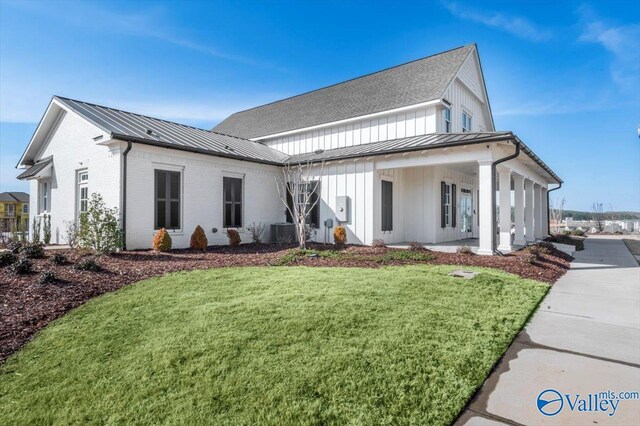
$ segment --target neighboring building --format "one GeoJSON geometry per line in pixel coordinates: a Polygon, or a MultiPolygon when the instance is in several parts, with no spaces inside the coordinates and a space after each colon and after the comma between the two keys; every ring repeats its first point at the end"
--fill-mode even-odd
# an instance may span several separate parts
{"type": "Polygon", "coordinates": [[[499,250],[506,251],[547,235],[547,191],[550,184],[561,184],[561,179],[512,132],[496,132],[476,45],[469,45],[232,115],[210,131],[62,97],[53,97],[18,166],[27,169],[18,177],[31,181],[32,215],[50,213],[55,242],[63,242],[63,221],[76,219],[84,208],[89,193],[100,192],[108,204],[121,210],[128,249],[148,248],[158,227],[168,228],[175,247],[187,247],[194,227],[202,225],[211,244],[226,244],[225,227],[243,228],[253,222],[280,223],[287,219],[275,186],[283,164],[300,162],[325,163],[323,177],[316,166],[314,179],[320,179],[318,208],[312,213],[317,230],[315,240],[331,242],[332,229],[325,229],[329,219],[346,227],[350,243],[370,244],[375,238],[391,243],[410,241],[433,243],[479,237],[479,254],[492,254],[496,238],[495,199],[500,201],[499,250]],[[511,188],[515,205],[515,242],[511,238],[511,188]]]}
{"type": "Polygon", "coordinates": [[[22,192],[4,192],[0,194],[0,232],[16,232],[26,231],[29,226],[29,194],[22,192]]]}

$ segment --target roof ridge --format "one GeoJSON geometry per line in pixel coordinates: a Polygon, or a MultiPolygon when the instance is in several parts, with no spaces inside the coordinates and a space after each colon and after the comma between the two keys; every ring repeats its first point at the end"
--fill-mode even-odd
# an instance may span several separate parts
{"type": "Polygon", "coordinates": [[[345,80],[325,86],[287,97],[250,108],[234,112],[228,118],[235,115],[281,102],[303,96],[349,82],[370,76],[384,72],[407,65],[427,59],[452,52],[458,50],[477,45],[474,43],[470,44],[460,46],[440,52],[392,66],[345,80]]]}

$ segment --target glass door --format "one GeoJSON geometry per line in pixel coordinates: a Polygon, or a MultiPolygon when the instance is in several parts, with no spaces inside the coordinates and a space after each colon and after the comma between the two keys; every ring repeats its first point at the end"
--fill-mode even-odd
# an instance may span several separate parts
{"type": "Polygon", "coordinates": [[[461,238],[471,238],[472,236],[473,205],[472,200],[472,193],[470,189],[461,188],[460,193],[460,203],[459,207],[460,221],[459,220],[460,226],[461,238]]]}

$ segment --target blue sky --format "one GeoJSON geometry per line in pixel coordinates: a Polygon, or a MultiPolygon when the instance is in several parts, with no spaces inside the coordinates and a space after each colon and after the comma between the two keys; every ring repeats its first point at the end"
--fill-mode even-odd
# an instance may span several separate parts
{"type": "Polygon", "coordinates": [[[108,2],[4,1],[0,2],[0,190],[27,190],[26,184],[15,180],[15,165],[53,94],[57,94],[208,128],[235,111],[296,94],[472,42],[478,44],[497,130],[513,130],[566,181],[564,188],[554,193],[567,198],[567,208],[589,210],[593,201],[603,201],[608,209],[640,211],[640,52],[640,1],[602,2],[390,2],[149,2],[108,2]]]}

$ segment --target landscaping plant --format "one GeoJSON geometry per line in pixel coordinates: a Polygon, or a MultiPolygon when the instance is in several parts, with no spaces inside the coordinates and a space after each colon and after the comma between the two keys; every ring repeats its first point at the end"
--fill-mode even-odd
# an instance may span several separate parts
{"type": "Polygon", "coordinates": [[[423,249],[423,247],[421,243],[414,241],[408,243],[408,247],[410,251],[419,251],[423,249]]]}
{"type": "Polygon", "coordinates": [[[23,248],[24,244],[22,242],[18,241],[13,241],[7,246],[8,250],[14,254],[17,254],[21,252],[23,248]]]}
{"type": "Polygon", "coordinates": [[[81,214],[80,219],[80,228],[78,237],[80,246],[86,248],[92,248],[96,253],[105,254],[112,253],[122,248],[122,232],[119,221],[117,208],[108,208],[105,203],[101,195],[97,193],[93,193],[90,198],[87,211],[81,214]]]}
{"type": "Polygon", "coordinates": [[[70,221],[64,221],[65,233],[66,241],[68,245],[72,248],[76,248],[78,240],[79,228],[77,221],[74,220],[70,221]]]}
{"type": "Polygon", "coordinates": [[[58,265],[62,265],[66,263],[67,261],[67,259],[65,255],[61,253],[54,253],[51,257],[50,259],[53,264],[58,265]]]}
{"type": "Polygon", "coordinates": [[[190,245],[191,249],[198,250],[206,250],[208,245],[208,241],[203,228],[198,224],[191,236],[190,245]]]}
{"type": "Polygon", "coordinates": [[[372,247],[377,248],[382,248],[386,247],[384,240],[380,239],[374,239],[371,244],[372,247]]]}
{"type": "Polygon", "coordinates": [[[169,251],[172,247],[172,240],[169,234],[165,228],[161,228],[154,237],[152,245],[154,251],[163,252],[169,251]]]}
{"type": "Polygon", "coordinates": [[[456,249],[456,253],[461,254],[465,254],[467,255],[474,254],[471,248],[470,247],[465,245],[466,246],[461,246],[456,249]]]}
{"type": "Polygon", "coordinates": [[[56,280],[55,274],[51,271],[43,271],[38,277],[37,284],[42,285],[49,283],[55,282],[56,280]]]}
{"type": "Polygon", "coordinates": [[[15,273],[16,274],[27,274],[31,272],[33,264],[32,263],[29,259],[25,258],[20,258],[10,266],[11,271],[15,273]]]}
{"type": "Polygon", "coordinates": [[[102,270],[102,267],[92,258],[88,258],[76,264],[75,268],[79,270],[89,271],[94,272],[98,272],[102,270]]]}
{"type": "Polygon", "coordinates": [[[258,244],[262,243],[262,239],[265,229],[265,225],[262,223],[255,223],[256,222],[253,223],[247,227],[247,231],[250,233],[252,241],[257,244],[258,244]]]}
{"type": "Polygon", "coordinates": [[[43,243],[39,242],[34,242],[32,243],[28,243],[23,246],[21,252],[25,257],[30,258],[40,258],[44,257],[44,247],[43,243]]]}
{"type": "Polygon", "coordinates": [[[337,245],[344,245],[347,241],[347,236],[345,227],[341,226],[337,226],[334,230],[333,235],[334,239],[334,243],[337,245]]]}
{"type": "Polygon", "coordinates": [[[50,215],[46,215],[44,216],[43,227],[43,236],[44,244],[46,245],[50,244],[51,238],[51,217],[50,215]]]}
{"type": "Polygon", "coordinates": [[[239,246],[241,242],[241,238],[238,231],[234,229],[227,229],[227,234],[229,242],[229,245],[233,247],[239,246]]]}
{"type": "Polygon", "coordinates": [[[11,265],[16,262],[17,258],[14,253],[10,251],[0,252],[0,267],[10,266],[11,265]]]}
{"type": "Polygon", "coordinates": [[[33,228],[32,241],[34,243],[38,243],[40,242],[41,222],[41,218],[39,217],[34,217],[32,223],[33,223],[32,228],[33,228]]]}

